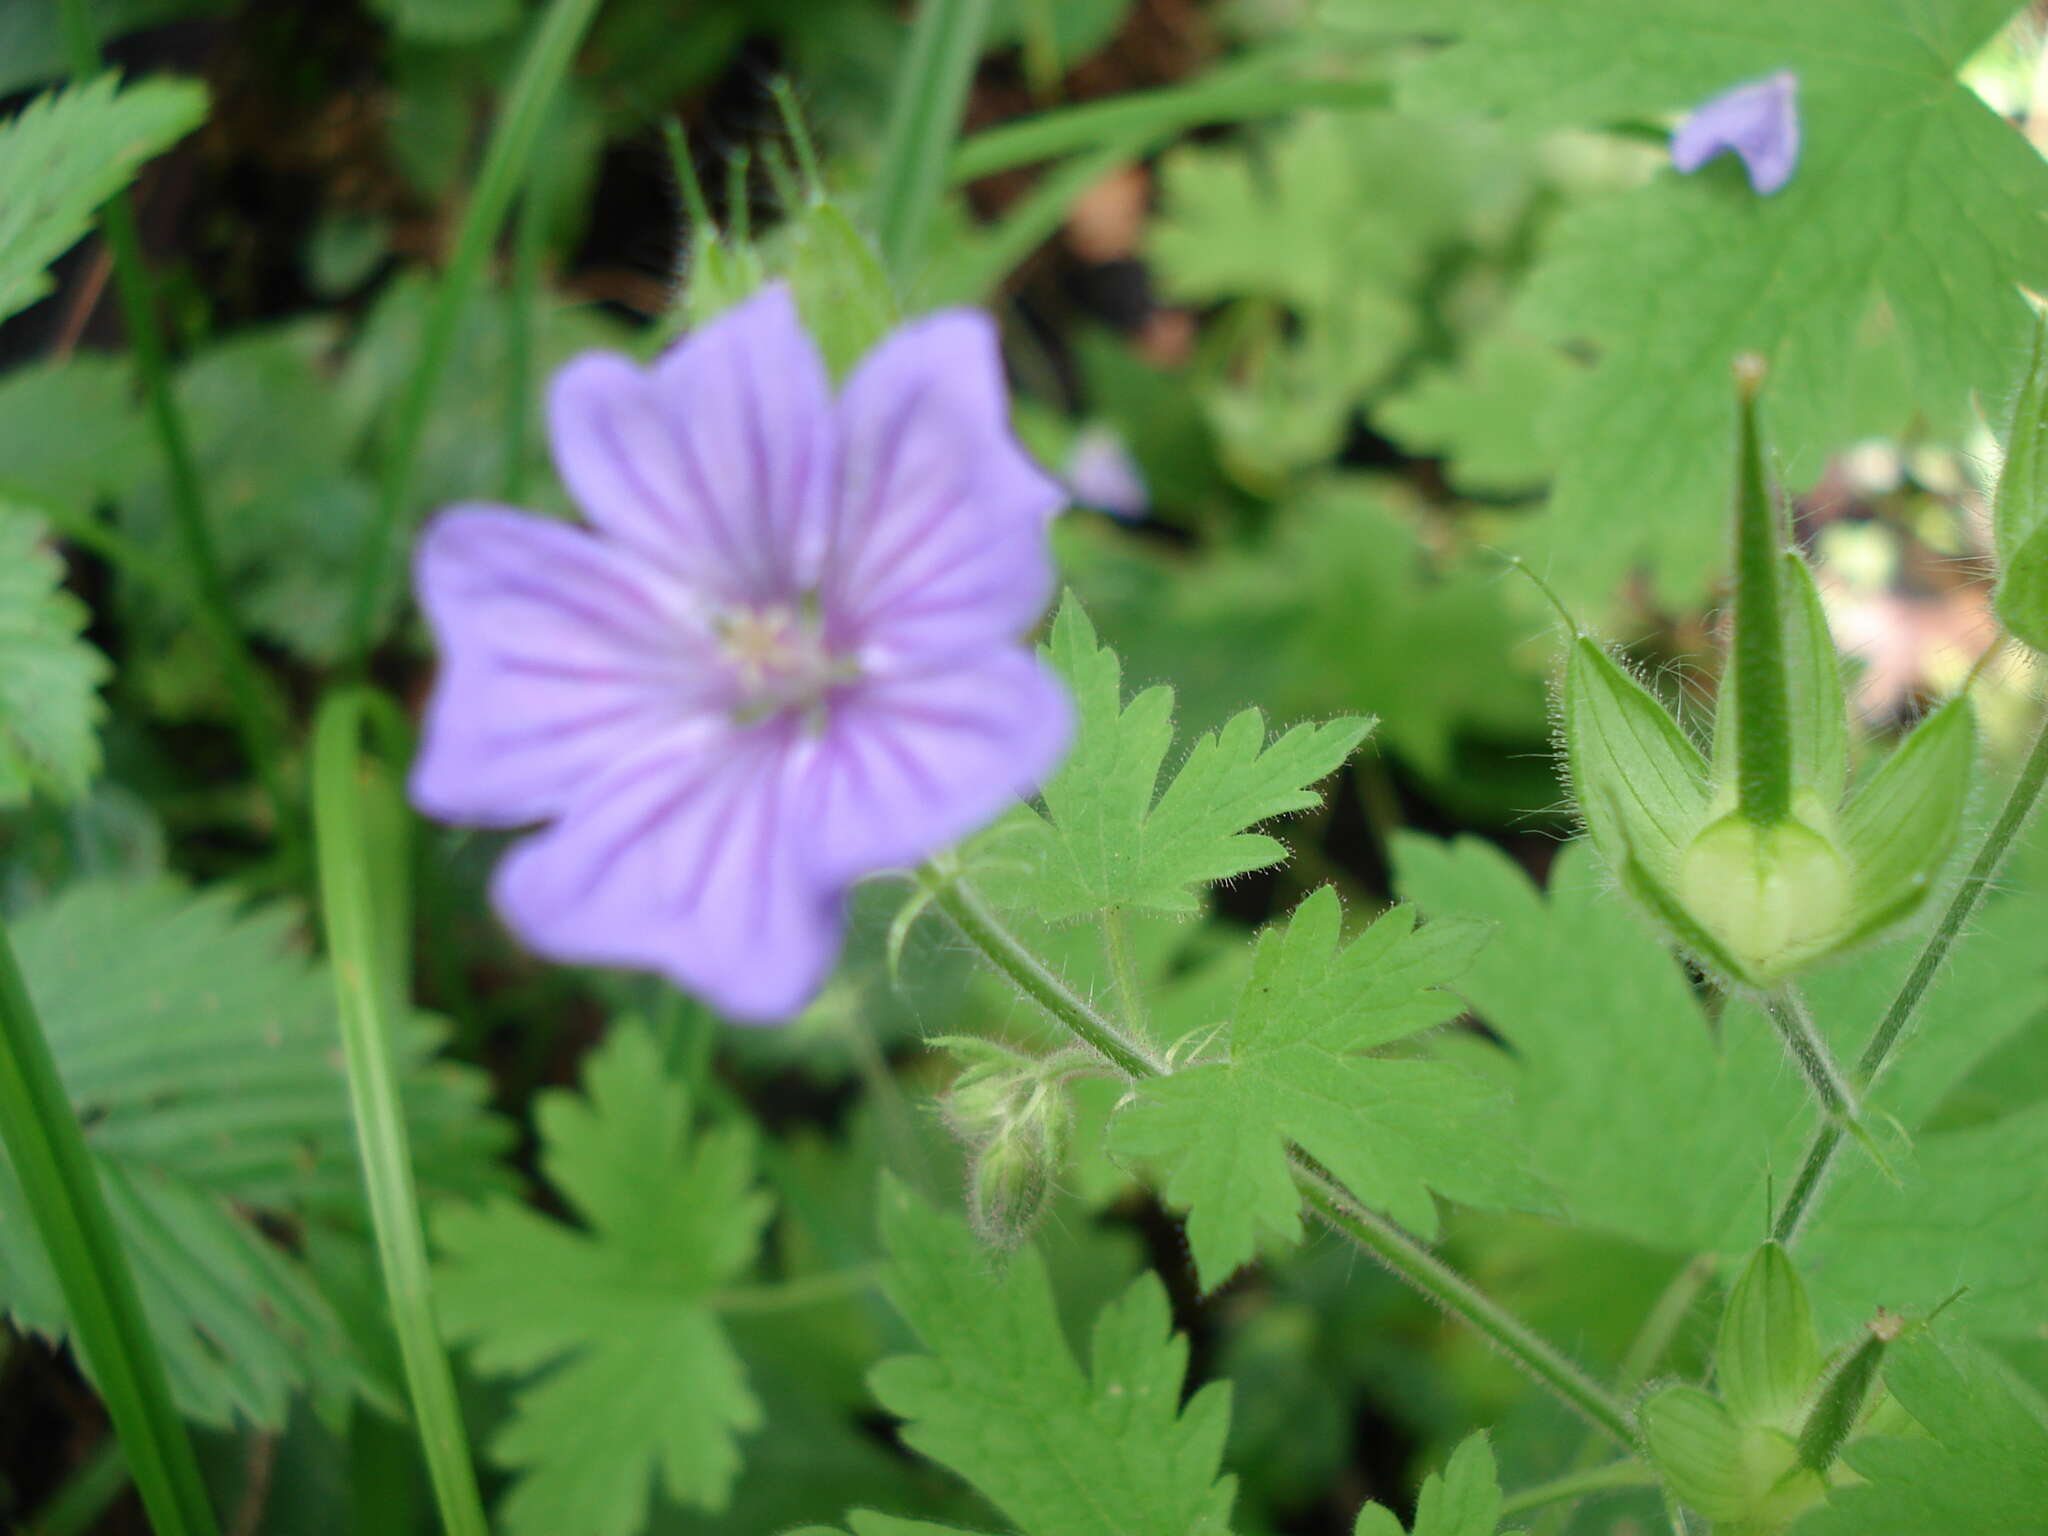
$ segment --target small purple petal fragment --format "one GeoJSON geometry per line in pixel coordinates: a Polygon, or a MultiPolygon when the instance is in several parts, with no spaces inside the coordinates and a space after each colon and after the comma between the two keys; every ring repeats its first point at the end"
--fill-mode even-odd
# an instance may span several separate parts
{"type": "Polygon", "coordinates": [[[416,558],[417,589],[444,655],[411,788],[416,805],[439,819],[492,827],[545,823],[499,865],[492,898],[510,927],[535,951],[562,961],[657,970],[739,1020],[773,1023],[802,1010],[839,953],[846,887],[869,874],[922,861],[1033,791],[1067,750],[1072,714],[1060,684],[1022,641],[1052,593],[1046,526],[1063,497],[1013,440],[994,326],[973,312],[945,312],[899,329],[863,361],[837,400],[786,289],[774,286],[704,327],[648,369],[607,353],[580,357],[558,373],[549,398],[552,445],[564,481],[593,524],[586,530],[498,508],[455,508],[433,522],[416,558]]]}
{"type": "Polygon", "coordinates": [[[1113,429],[1093,424],[1076,433],[1065,465],[1063,477],[1076,502],[1121,519],[1136,520],[1149,512],[1150,495],[1141,471],[1121,438],[1113,429]]]}
{"type": "Polygon", "coordinates": [[[1682,173],[1691,174],[1725,151],[1737,154],[1743,162],[1754,191],[1766,197],[1783,188],[1796,166],[1800,145],[1800,125],[1797,106],[1798,77],[1792,72],[1782,71],[1767,78],[1734,87],[1701,105],[1680,124],[1671,141],[1672,164],[1682,173]]]}

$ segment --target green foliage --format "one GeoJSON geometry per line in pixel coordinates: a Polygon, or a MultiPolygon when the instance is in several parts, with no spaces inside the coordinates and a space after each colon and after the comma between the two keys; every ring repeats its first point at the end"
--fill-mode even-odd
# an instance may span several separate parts
{"type": "Polygon", "coordinates": [[[80,636],[88,617],[85,607],[61,587],[63,568],[60,559],[44,545],[44,529],[38,519],[0,500],[0,807],[22,802],[39,786],[66,800],[83,796],[100,761],[97,728],[103,711],[97,690],[108,674],[106,660],[80,636]]]}
{"type": "Polygon", "coordinates": [[[126,361],[109,355],[80,353],[62,361],[30,364],[0,376],[0,493],[40,510],[86,513],[98,502],[124,494],[148,465],[153,448],[146,436],[141,414],[132,399],[133,383],[126,361]]]}
{"type": "Polygon", "coordinates": [[[518,1391],[512,1417],[493,1442],[493,1453],[519,1475],[498,1516],[514,1536],[628,1536],[642,1527],[656,1482],[675,1500],[716,1509],[726,1504],[740,1461],[736,1436],[761,1424],[760,1408],[716,1310],[716,1293],[752,1266],[770,1202],[753,1188],[753,1135],[739,1124],[693,1132],[691,1095],[666,1075],[655,1040],[638,1025],[620,1024],[584,1068],[585,1096],[552,1091],[538,1105],[543,1171],[583,1227],[554,1220],[510,1199],[443,1210],[434,1227],[445,1261],[436,1281],[450,1338],[471,1345],[476,1368],[490,1375],[541,1375],[518,1391]]]}
{"type": "Polygon", "coordinates": [[[154,79],[122,90],[112,75],[34,100],[0,130],[0,320],[30,305],[50,290],[45,267],[87,232],[98,206],[126,185],[139,166],[188,133],[206,114],[206,93],[194,83],[154,79]]]}
{"type": "MultiPolygon", "coordinates": [[[[1171,1334],[1167,1296],[1156,1276],[1144,1275],[1094,1320],[1087,1366],[1077,1363],[1062,1333],[1042,1259],[1028,1248],[999,1269],[961,1222],[936,1214],[892,1180],[882,1195],[882,1224],[891,1259],[888,1295],[930,1353],[884,1361],[872,1375],[875,1394],[885,1407],[907,1420],[901,1434],[908,1445],[957,1471],[1002,1510],[1025,1536],[1225,1536],[1235,1483],[1217,1472],[1229,1418],[1229,1387],[1205,1386],[1182,1406],[1188,1345],[1171,1334]]],[[[855,1516],[858,1536],[920,1527],[864,1524],[855,1516]]]]}
{"type": "Polygon", "coordinates": [[[1945,433],[1963,429],[1973,392],[1996,398],[2012,378],[2027,317],[2014,285],[2048,286],[2048,254],[2037,234],[2048,196],[2048,165],[1954,75],[2015,9],[2009,0],[1982,0],[1931,8],[1916,0],[1823,0],[1819,3],[1581,0],[1535,8],[1504,0],[1351,0],[1351,13],[1454,41],[1404,77],[1400,100],[1416,112],[1492,110],[1521,128],[1608,124],[1678,115],[1730,86],[1788,68],[1799,76],[1801,163],[1781,193],[1760,199],[1726,160],[1690,178],[1666,172],[1637,190],[1568,211],[1531,277],[1521,319],[1537,334],[1598,345],[1601,360],[1560,399],[1550,435],[1563,449],[1545,544],[1553,575],[1577,594],[1602,601],[1632,562],[1647,560],[1669,598],[1696,596],[1718,563],[1715,533],[1733,485],[1722,451],[1734,421],[1722,370],[1737,353],[1756,350],[1771,361],[1778,442],[1796,484],[1811,484],[1830,453],[1863,436],[1903,429],[1917,412],[1945,433]]]}
{"type": "Polygon", "coordinates": [[[1371,728],[1356,719],[1296,726],[1269,743],[1263,718],[1256,709],[1237,714],[1217,733],[1201,737],[1163,791],[1158,782],[1172,739],[1173,691],[1157,685],[1122,704],[1120,663],[1070,596],[1054,622],[1049,656],[1074,693],[1079,715],[1075,748],[1043,791],[1044,814],[1022,807],[984,839],[992,891],[1053,921],[1121,908],[1183,914],[1200,909],[1201,887],[1282,861],[1287,851],[1276,839],[1248,828],[1318,803],[1312,785],[1338,768],[1371,728]]]}
{"type": "Polygon", "coordinates": [[[2031,363],[2015,403],[2006,436],[2004,462],[2000,472],[1993,507],[1993,530],[2000,569],[1998,613],[2010,632],[2037,650],[2048,649],[2048,313],[2037,314],[2031,363]]]}
{"type": "Polygon", "coordinates": [[[1513,1172],[1519,1149],[1502,1144],[1497,1128],[1506,1120],[1504,1100],[1494,1083],[1441,1062],[1365,1055],[1462,1013],[1463,1001],[1440,989],[1462,971],[1486,940],[1485,925],[1448,919],[1416,929],[1413,909],[1397,908],[1340,951],[1341,908],[1334,891],[1324,887],[1261,938],[1250,978],[1228,1025],[1226,1055],[1205,1060],[1208,1042],[1192,1042],[1195,1060],[1164,1077],[1143,1082],[1112,1128],[1117,1147],[1161,1166],[1169,1199],[1189,1210],[1188,1235],[1202,1283],[1213,1288],[1253,1256],[1255,1234],[1298,1240],[1301,1202],[1289,1166],[1288,1145],[1295,1142],[1367,1202],[1428,1236],[1438,1225],[1431,1189],[1477,1203],[1514,1202],[1533,1193],[1513,1172]]]}
{"type": "MultiPolygon", "coordinates": [[[[66,1086],[77,1106],[183,1412],[219,1427],[238,1416],[261,1427],[282,1425],[292,1393],[310,1387],[328,1409],[360,1390],[387,1408],[394,1404],[299,1261],[265,1234],[315,1223],[359,1230],[363,1215],[329,979],[294,951],[295,914],[278,905],[244,912],[225,890],[194,896],[167,879],[82,883],[22,920],[14,931],[22,964],[66,1086]]],[[[475,1072],[432,1062],[437,1033],[420,1023],[399,1044],[417,1162],[429,1185],[480,1190],[496,1180],[486,1161],[502,1147],[497,1127],[480,1112],[484,1088],[475,1072]]],[[[19,1326],[56,1337],[65,1330],[64,1307],[45,1257],[24,1221],[11,1172],[0,1165],[0,1299],[19,1326]]]]}
{"type": "Polygon", "coordinates": [[[1541,488],[1555,468],[1556,453],[1539,427],[1551,401],[1568,386],[1577,370],[1558,348],[1509,328],[1487,333],[1453,365],[1425,368],[1410,385],[1378,406],[1372,415],[1376,426],[1412,451],[1442,455],[1447,461],[1447,478],[1458,491],[1474,496],[1523,494],[1541,488]]]}
{"type": "Polygon", "coordinates": [[[2038,1400],[2019,1390],[2006,1370],[1982,1351],[1924,1330],[1892,1348],[1884,1367],[1884,1383],[1923,1434],[1871,1436],[1851,1445],[1844,1457],[1863,1481],[1833,1490],[1826,1507],[1812,1512],[1794,1527],[1795,1536],[1919,1536],[1938,1531],[1968,1531],[1986,1536],[2020,1536],[2041,1529],[2043,1488],[2048,1488],[2048,1428],[2038,1400]]]}
{"type": "Polygon", "coordinates": [[[472,43],[492,38],[514,27],[522,16],[518,0],[373,0],[373,8],[385,16],[398,35],[414,42],[437,45],[472,43]]]}
{"type": "MultiPolygon", "coordinates": [[[[1492,1449],[1484,1434],[1474,1434],[1459,1445],[1441,1474],[1432,1474],[1424,1480],[1410,1536],[1495,1536],[1503,1505],[1492,1449]]],[[[1353,1536],[1404,1536],[1398,1517],[1381,1505],[1367,1505],[1358,1516],[1353,1536]]]]}
{"type": "MultiPolygon", "coordinates": [[[[1765,1219],[1767,1191],[1784,1186],[1802,1153],[1811,1111],[1765,1020],[1749,1006],[1731,1003],[1712,1027],[1689,980],[1647,929],[1619,907],[1584,844],[1565,850],[1543,895],[1499,853],[1469,838],[1451,846],[1409,835],[1395,843],[1401,890],[1433,912],[1492,919],[1499,930],[1458,984],[1484,1021],[1506,1039],[1513,1059],[1495,1064],[1512,1080],[1531,1172],[1554,1194],[1568,1220],[1676,1254],[1747,1251],[1765,1219]]],[[[2037,1106],[1981,1126],[1935,1133],[1918,1129],[1977,1061],[2034,1016],[2039,995],[2013,977],[2037,975],[2043,898],[2031,891],[1988,905],[1869,1101],[1915,1137],[1896,1186],[1872,1165],[1841,1169],[1824,1192],[1799,1249],[1824,1345],[1865,1322],[1877,1308],[1929,1309],[1966,1284],[1952,1315],[1982,1332],[2018,1335],[2047,1293],[2024,1257],[2048,1239],[2048,1218],[2026,1192],[2048,1149],[2048,1107],[2037,1106]]],[[[1816,1016],[1839,1054],[1853,1053],[1897,986],[1916,946],[1906,945],[1815,974],[1805,985],[1816,1016]]]]}

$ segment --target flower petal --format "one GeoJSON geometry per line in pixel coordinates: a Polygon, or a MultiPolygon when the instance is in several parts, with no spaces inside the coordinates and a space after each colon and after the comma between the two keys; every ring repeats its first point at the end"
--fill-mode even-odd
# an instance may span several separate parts
{"type": "Polygon", "coordinates": [[[1784,70],[1765,79],[1734,87],[1701,105],[1680,124],[1671,141],[1672,162],[1680,172],[1690,174],[1723,152],[1733,152],[1743,160],[1753,191],[1766,196],[1779,191],[1789,179],[1797,162],[1800,143],[1800,125],[1797,110],[1797,75],[1784,70]]]}
{"type": "Polygon", "coordinates": [[[439,820],[513,827],[555,816],[590,777],[678,719],[726,704],[731,682],[688,618],[688,599],[671,577],[580,529],[502,508],[462,507],[436,517],[420,540],[415,559],[417,591],[442,652],[441,670],[426,710],[422,747],[410,778],[413,802],[439,820]]]}
{"type": "Polygon", "coordinates": [[[787,289],[777,284],[697,330],[645,371],[618,354],[591,353],[570,363],[554,378],[549,411],[553,451],[564,482],[594,523],[685,579],[716,604],[790,602],[815,583],[837,476],[830,386],[822,360],[801,325],[787,289]]]}
{"type": "Polygon", "coordinates": [[[595,783],[558,823],[518,844],[498,867],[493,900],[507,923],[535,951],[561,962],[656,970],[739,1021],[774,1022],[795,1015],[816,992],[841,946],[841,897],[818,882],[799,857],[799,822],[812,811],[792,794],[802,756],[794,723],[775,722],[737,730],[722,726],[676,733],[595,783]]]}
{"type": "Polygon", "coordinates": [[[1011,646],[967,666],[919,675],[866,680],[838,696],[809,771],[804,795],[814,808],[811,821],[812,861],[826,879],[845,883],[880,870],[910,866],[987,823],[1017,799],[1032,794],[1063,756],[1071,739],[1072,711],[1064,689],[1048,668],[1027,650],[1011,646]]]}
{"type": "Polygon", "coordinates": [[[857,646],[871,671],[1013,640],[1034,624],[1051,596],[1053,577],[1044,528],[1065,501],[1061,490],[1019,447],[1009,427],[1006,389],[994,325],[978,311],[944,311],[898,329],[859,364],[840,399],[842,483],[823,591],[823,609],[835,643],[857,646]]]}

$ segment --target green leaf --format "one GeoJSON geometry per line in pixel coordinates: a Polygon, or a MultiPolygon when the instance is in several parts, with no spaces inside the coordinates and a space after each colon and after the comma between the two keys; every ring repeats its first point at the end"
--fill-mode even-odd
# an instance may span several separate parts
{"type": "Polygon", "coordinates": [[[104,710],[97,690],[110,671],[103,655],[80,637],[89,617],[85,606],[62,587],[63,564],[45,544],[40,520],[0,500],[0,806],[22,803],[38,787],[69,801],[85,794],[101,760],[97,729],[104,710]]]}
{"type": "Polygon", "coordinates": [[[2000,570],[1997,606],[1999,616],[2014,635],[2037,650],[2048,650],[2048,312],[2037,313],[2030,367],[2015,404],[2005,441],[2005,456],[1995,493],[1992,523],[2000,570]]]}
{"type": "Polygon", "coordinates": [[[1158,779],[1172,739],[1173,690],[1158,685],[1121,704],[1121,664],[1099,641],[1079,603],[1069,595],[1053,626],[1049,656],[1074,693],[1079,716],[1075,748],[1043,792],[1044,813],[1022,808],[983,840],[987,858],[1002,862],[986,881],[993,894],[1055,921],[1117,907],[1183,914],[1200,910],[1202,886],[1281,862],[1287,851],[1275,838],[1247,830],[1263,821],[1314,806],[1320,797],[1309,786],[1338,768],[1371,728],[1360,719],[1297,726],[1270,742],[1259,711],[1243,710],[1215,734],[1202,736],[1162,793],[1158,779]]]}
{"type": "Polygon", "coordinates": [[[1739,83],[1788,69],[1799,76],[1800,164],[1782,192],[1758,198],[1729,158],[1690,178],[1666,171],[1642,188],[1570,211],[1552,231],[1523,303],[1521,321],[1545,336],[1597,344],[1601,360],[1559,402],[1552,435],[1564,447],[1547,540],[1556,576],[1578,595],[1604,599],[1629,565],[1647,558],[1666,597],[1696,596],[1719,562],[1721,519],[1730,503],[1733,412],[1724,369],[1738,352],[1758,351],[1771,363],[1774,432],[1797,489],[1813,483],[1830,454],[1862,436],[1901,431],[1917,412],[1942,432],[1965,430],[1972,392],[1998,399],[2009,385],[2028,315],[2015,287],[2048,288],[2048,244],[2040,240],[2048,164],[1955,75],[2014,11],[2012,0],[1811,0],[1570,0],[1538,7],[1506,0],[1353,0],[1351,10],[1451,42],[1403,78],[1402,103],[1417,112],[1499,112],[1519,129],[1668,119],[1739,83]],[[1891,399],[1843,384],[1876,374],[1900,382],[1891,399]]]}
{"type": "Polygon", "coordinates": [[[737,1124],[693,1133],[690,1094],[666,1075],[659,1047],[640,1025],[620,1024],[584,1067],[584,1097],[561,1090],[542,1096],[537,1113],[546,1178],[583,1226],[556,1220],[509,1199],[443,1210],[433,1226],[445,1259],[436,1279],[450,1339],[471,1345],[474,1365],[488,1375],[543,1373],[517,1391],[511,1418],[491,1445],[495,1457],[518,1473],[497,1517],[513,1536],[622,1536],[642,1529],[657,1478],[672,1499],[713,1509],[725,1506],[740,1462],[736,1436],[760,1425],[760,1409],[714,1307],[714,1295],[752,1265],[770,1206],[754,1187],[752,1132],[737,1124]]]}
{"type": "Polygon", "coordinates": [[[1825,1508],[1814,1511],[1794,1526],[1794,1536],[1924,1536],[1933,1532],[1966,1531],[1987,1536],[2024,1536],[2041,1528],[2043,1490],[2048,1488],[2048,1428],[2036,1404],[2023,1397],[1999,1365],[1977,1349],[1924,1332],[1891,1348],[1884,1367],[1885,1385],[1925,1433],[1924,1437],[1873,1437],[1849,1444],[1844,1458],[1865,1481],[1834,1489],[1825,1508]]]}
{"type": "Polygon", "coordinates": [[[1505,327],[1485,334],[1453,365],[1424,368],[1405,389],[1382,402],[1372,414],[1377,428],[1413,453],[1439,455],[1448,460],[1447,477],[1453,486],[1468,495],[1495,496],[1532,492],[1547,482],[1558,455],[1539,427],[1548,404],[1569,385],[1578,370],[1557,347],[1505,327]]]}
{"type": "MultiPolygon", "coordinates": [[[[1803,1154],[1812,1114],[1767,1022],[1749,1005],[1731,1005],[1711,1024],[1684,970],[1619,902],[1584,844],[1565,850],[1543,894],[1501,852],[1471,838],[1449,845],[1410,835],[1395,842],[1400,891],[1435,913],[1490,919],[1499,929],[1456,985],[1503,1040],[1530,1172],[1554,1192],[1570,1221],[1678,1255],[1749,1252],[1773,1187],[1781,1191],[1803,1154]]],[[[1915,1134],[1914,1153],[1896,1168],[1902,1188],[1860,1162],[1829,1183],[1802,1240],[1801,1263],[1824,1344],[1842,1339],[1881,1307],[1928,1308],[1968,1284],[1952,1315],[1984,1332],[2025,1333],[2048,1297],[2034,1257],[2048,1241],[2048,1211],[2026,1193],[2048,1154],[2048,1105],[1963,1131],[1925,1132],[1919,1128],[1973,1065],[2037,1014],[2048,898],[2035,890],[1988,902],[1870,1099],[1869,1109],[1915,1134]]],[[[1918,951],[1911,943],[1867,953],[1802,982],[1816,1018],[1838,1055],[1859,1050],[1918,951]]]]}
{"type": "Polygon", "coordinates": [[[139,166],[185,135],[204,118],[208,102],[203,88],[192,82],[155,79],[122,89],[110,75],[37,98],[0,129],[0,320],[28,306],[51,290],[46,266],[89,231],[97,207],[127,184],[139,166]]]}
{"type": "Polygon", "coordinates": [[[520,20],[521,8],[517,0],[375,0],[374,8],[385,16],[398,34],[411,41],[431,45],[467,44],[482,41],[511,29],[520,20]]]}
{"type": "Polygon", "coordinates": [[[1181,1405],[1188,1345],[1172,1334],[1168,1298],[1156,1275],[1145,1274],[1096,1318],[1085,1370],[1065,1343],[1043,1260],[1029,1247],[999,1269],[958,1219],[937,1215],[891,1179],[882,1194],[882,1225],[891,1260],[887,1292],[929,1353],[884,1361],[872,1374],[873,1390],[886,1409],[904,1418],[903,1441],[966,1477],[1028,1536],[1226,1536],[1235,1480],[1218,1474],[1228,1426],[1229,1386],[1206,1386],[1181,1405]]]}
{"type": "Polygon", "coordinates": [[[1270,926],[1259,939],[1252,973],[1227,1029],[1227,1054],[1139,1084],[1111,1128],[1113,1147],[1161,1167],[1169,1200],[1189,1211],[1188,1234],[1202,1284],[1213,1288],[1252,1257],[1259,1232],[1290,1242],[1300,1238],[1300,1202],[1287,1155],[1295,1142],[1368,1203],[1428,1236],[1439,1224],[1431,1189],[1478,1204],[1526,1202],[1534,1191],[1515,1171],[1521,1149],[1503,1145],[1496,1129],[1507,1116],[1496,1085],[1440,1061],[1363,1055],[1461,1014],[1463,1001],[1439,989],[1462,971],[1486,940],[1486,925],[1449,920],[1416,928],[1413,909],[1395,908],[1340,951],[1341,910],[1335,891],[1325,886],[1302,903],[1285,925],[1270,926]]]}
{"type": "MultiPolygon", "coordinates": [[[[1471,1435],[1459,1445],[1441,1474],[1431,1474],[1423,1483],[1410,1536],[1495,1536],[1503,1504],[1493,1452],[1484,1433],[1471,1435]]],[[[1396,1515],[1376,1503],[1360,1510],[1353,1536],[1403,1536],[1403,1529],[1396,1515]]]]}
{"type": "Polygon", "coordinates": [[[153,461],[155,449],[133,396],[132,372],[125,358],[93,353],[75,353],[65,360],[36,362],[0,376],[0,498],[11,498],[37,508],[86,512],[98,502],[124,495],[153,461]]]}
{"type": "MultiPolygon", "coordinates": [[[[299,916],[281,905],[242,911],[226,892],[193,895],[167,879],[81,883],[18,924],[19,956],[67,1088],[77,1106],[183,1412],[223,1428],[238,1416],[260,1427],[280,1427],[293,1394],[311,1386],[330,1406],[358,1388],[389,1405],[299,1262],[272,1242],[265,1231],[312,1221],[362,1225],[360,1181],[329,980],[296,951],[299,916]]],[[[425,1179],[442,1188],[488,1188],[501,1133],[482,1110],[486,1088],[478,1074],[432,1061],[435,1033],[420,1023],[398,1043],[415,1155],[425,1179]]],[[[0,1165],[0,1297],[19,1326],[54,1336],[65,1330],[64,1308],[40,1247],[14,1214],[22,1209],[11,1172],[0,1165]]]]}

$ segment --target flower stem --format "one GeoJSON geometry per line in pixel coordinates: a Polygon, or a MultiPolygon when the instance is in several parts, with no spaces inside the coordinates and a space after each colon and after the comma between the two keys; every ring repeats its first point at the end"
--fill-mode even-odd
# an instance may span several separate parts
{"type": "MultiPolygon", "coordinates": [[[[215,653],[243,749],[268,801],[280,844],[288,851],[297,846],[298,822],[286,791],[282,767],[282,732],[264,688],[261,672],[238,624],[213,539],[204,494],[184,418],[173,389],[167,344],[157,315],[132,203],[125,190],[109,200],[101,212],[101,227],[112,261],[116,286],[151,425],[164,458],[174,523],[194,614],[205,642],[215,653]]],[[[80,79],[98,73],[104,63],[86,0],[62,0],[61,21],[71,69],[80,79]]]]}
{"type": "Polygon", "coordinates": [[[340,1016],[354,1121],[386,1294],[406,1376],[413,1418],[447,1536],[487,1536],[488,1532],[450,1368],[436,1327],[429,1267],[392,1044],[405,998],[409,925],[404,876],[405,810],[387,784],[379,797],[360,746],[365,725],[377,725],[403,749],[404,724],[384,696],[363,688],[329,696],[317,716],[314,753],[314,814],[323,918],[340,1016]]]}
{"type": "Polygon", "coordinates": [[[81,1129],[6,937],[0,928],[0,1137],[59,1282],[76,1348],[102,1396],[143,1505],[158,1536],[213,1536],[217,1528],[193,1452],[172,1398],[164,1365],[81,1129]]]}
{"type": "Polygon", "coordinates": [[[1589,1494],[1622,1489],[1656,1487],[1658,1479],[1652,1468],[1633,1460],[1620,1460],[1592,1469],[1568,1474],[1509,1495],[1502,1504],[1503,1517],[1554,1503],[1576,1499],[1589,1494]]]}
{"type": "Polygon", "coordinates": [[[1860,1123],[1855,1091],[1835,1061],[1797,987],[1787,985],[1763,996],[1761,1004],[1795,1060],[1830,1122],[1839,1128],[1854,1130],[1860,1123]]]}
{"type": "MultiPolygon", "coordinates": [[[[2048,719],[2043,724],[1994,825],[1859,1060],[1856,1076],[1867,1086],[1877,1079],[1910,1026],[1957,937],[1971,918],[2048,786],[2048,719]]],[[[1794,1240],[1828,1174],[1842,1138],[1841,1128],[1829,1123],[1818,1130],[1774,1224],[1774,1238],[1785,1244],[1794,1240]]]]}
{"type": "Polygon", "coordinates": [[[358,559],[348,614],[349,653],[359,671],[372,647],[378,599],[392,564],[393,548],[408,501],[425,426],[469,300],[482,281],[486,263],[536,145],[548,109],[597,8],[597,0],[551,0],[535,29],[511,85],[506,110],[497,124],[424,328],[418,361],[409,380],[383,464],[376,515],[358,559]]]}
{"type": "MultiPolygon", "coordinates": [[[[1567,1404],[1628,1449],[1636,1444],[1626,1407],[1550,1343],[1478,1289],[1397,1224],[1366,1206],[1298,1151],[1293,1154],[1293,1179],[1305,1203],[1328,1225],[1355,1243],[1415,1290],[1467,1324],[1567,1404]]],[[[1079,996],[1004,926],[1000,919],[974,891],[958,879],[929,869],[918,877],[936,905],[950,917],[963,935],[1026,994],[1133,1080],[1166,1076],[1167,1067],[1079,996]]]]}

